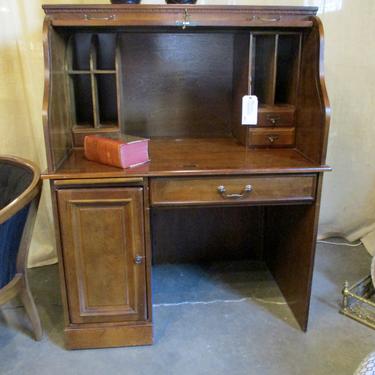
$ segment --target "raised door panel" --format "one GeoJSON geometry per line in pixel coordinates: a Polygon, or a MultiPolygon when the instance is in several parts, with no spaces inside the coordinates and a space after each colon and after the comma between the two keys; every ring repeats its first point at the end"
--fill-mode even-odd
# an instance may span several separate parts
{"type": "Polygon", "coordinates": [[[70,318],[72,323],[84,323],[126,321],[141,321],[147,319],[146,308],[146,280],[145,273],[142,188],[107,188],[103,189],[77,189],[59,190],[58,199],[63,248],[64,265],[66,277],[70,318]]]}

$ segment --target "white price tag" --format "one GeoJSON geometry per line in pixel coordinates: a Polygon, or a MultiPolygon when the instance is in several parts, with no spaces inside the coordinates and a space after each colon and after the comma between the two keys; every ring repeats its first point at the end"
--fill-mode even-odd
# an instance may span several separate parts
{"type": "Polygon", "coordinates": [[[242,99],[242,125],[257,125],[258,103],[258,101],[257,96],[253,95],[245,95],[242,99]]]}

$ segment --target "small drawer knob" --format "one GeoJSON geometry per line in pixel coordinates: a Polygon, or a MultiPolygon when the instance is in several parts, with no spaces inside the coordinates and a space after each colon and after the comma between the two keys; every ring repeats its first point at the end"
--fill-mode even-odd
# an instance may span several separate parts
{"type": "Polygon", "coordinates": [[[136,255],[134,259],[135,264],[139,265],[143,263],[144,257],[139,255],[136,255]]]}
{"type": "Polygon", "coordinates": [[[272,144],[279,139],[279,136],[277,135],[269,135],[268,138],[269,142],[272,144]]]}
{"type": "Polygon", "coordinates": [[[267,118],[268,121],[271,122],[272,126],[273,125],[279,124],[278,123],[280,120],[280,116],[276,115],[268,115],[267,118]]]}

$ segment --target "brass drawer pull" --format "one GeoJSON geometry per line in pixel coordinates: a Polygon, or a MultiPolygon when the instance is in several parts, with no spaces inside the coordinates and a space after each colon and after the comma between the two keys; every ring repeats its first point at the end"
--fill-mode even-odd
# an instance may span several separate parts
{"type": "Polygon", "coordinates": [[[279,139],[279,136],[277,135],[270,135],[267,137],[270,143],[273,143],[279,139]]]}
{"type": "Polygon", "coordinates": [[[224,185],[221,185],[217,187],[217,190],[224,199],[240,199],[246,197],[252,190],[252,186],[250,185],[246,185],[243,190],[242,193],[238,194],[236,193],[232,194],[228,194],[226,193],[226,189],[224,185]]]}
{"type": "Polygon", "coordinates": [[[90,20],[104,20],[108,21],[113,20],[115,19],[115,15],[104,16],[102,17],[97,17],[85,14],[84,16],[85,20],[89,21],[90,20]]]}
{"type": "Polygon", "coordinates": [[[273,18],[257,17],[258,20],[265,22],[277,22],[281,20],[281,18],[282,17],[278,16],[273,18]]]}
{"type": "Polygon", "coordinates": [[[280,116],[274,115],[276,116],[268,115],[267,116],[267,120],[271,122],[273,125],[277,125],[275,124],[280,120],[280,116]]]}
{"type": "Polygon", "coordinates": [[[185,8],[184,11],[183,17],[183,21],[176,20],[176,26],[180,26],[183,28],[181,29],[186,29],[187,26],[196,26],[197,24],[197,22],[192,22],[190,19],[190,15],[187,8],[185,8]]]}
{"type": "Polygon", "coordinates": [[[183,28],[181,29],[186,29],[187,26],[194,26],[194,24],[193,24],[189,21],[176,21],[176,26],[180,26],[183,28]]]}

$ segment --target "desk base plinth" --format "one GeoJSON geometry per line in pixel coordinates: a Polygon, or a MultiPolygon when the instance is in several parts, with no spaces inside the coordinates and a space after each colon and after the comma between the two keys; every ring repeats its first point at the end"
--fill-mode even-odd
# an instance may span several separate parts
{"type": "Polygon", "coordinates": [[[147,322],[146,324],[132,325],[109,325],[93,327],[86,327],[83,325],[65,328],[64,332],[65,340],[65,347],[68,349],[78,349],[101,348],[128,346],[150,345],[153,343],[152,324],[147,322]]]}

